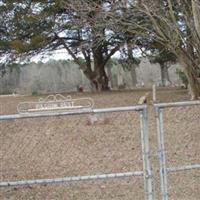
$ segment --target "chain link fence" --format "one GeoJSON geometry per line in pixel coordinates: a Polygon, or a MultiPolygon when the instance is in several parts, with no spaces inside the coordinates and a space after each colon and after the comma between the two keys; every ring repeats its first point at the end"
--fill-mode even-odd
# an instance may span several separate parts
{"type": "MultiPolygon", "coordinates": [[[[71,200],[108,199],[124,200],[135,199],[159,199],[166,200],[170,199],[193,200],[198,200],[200,192],[200,178],[199,174],[200,164],[200,101],[169,103],[161,103],[148,107],[148,114],[146,105],[97,109],[91,109],[79,111],[42,113],[12,114],[16,106],[5,101],[0,106],[0,174],[1,178],[0,185],[0,199],[10,200],[15,199],[25,200],[34,199],[61,200],[67,199],[71,200]]],[[[20,104],[21,98],[15,100],[20,104]]]]}
{"type": "Polygon", "coordinates": [[[0,171],[1,178],[0,187],[0,199],[49,199],[74,199],[132,199],[134,195],[136,199],[153,199],[152,180],[149,157],[149,153],[147,121],[147,106],[143,106],[120,107],[67,112],[63,112],[16,114],[11,114],[4,112],[3,106],[1,112],[7,114],[0,115],[0,158],[1,162],[0,171]]]}
{"type": "Polygon", "coordinates": [[[154,105],[156,110],[157,130],[158,154],[159,165],[160,179],[160,197],[162,200],[175,199],[190,200],[195,200],[199,199],[200,189],[200,178],[199,174],[200,164],[200,147],[199,143],[200,139],[200,101],[194,101],[192,102],[164,103],[154,105]]]}

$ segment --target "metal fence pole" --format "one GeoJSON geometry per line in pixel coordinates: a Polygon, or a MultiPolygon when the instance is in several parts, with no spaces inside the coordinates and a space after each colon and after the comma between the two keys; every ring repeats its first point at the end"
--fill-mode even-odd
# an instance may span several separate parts
{"type": "Polygon", "coordinates": [[[59,177],[55,178],[39,179],[26,180],[8,181],[0,182],[0,188],[3,187],[9,187],[18,186],[31,185],[38,184],[36,185],[43,184],[52,184],[69,182],[82,181],[96,180],[105,179],[118,178],[123,177],[142,176],[143,176],[143,172],[141,171],[136,171],[134,172],[125,172],[106,174],[91,175],[83,176],[77,176],[59,177]]]}
{"type": "Polygon", "coordinates": [[[164,137],[163,120],[163,111],[161,108],[157,107],[155,108],[156,114],[156,118],[157,134],[158,152],[159,171],[160,175],[160,190],[161,200],[168,200],[167,182],[167,176],[166,161],[165,154],[164,141],[164,137]]]}
{"type": "Polygon", "coordinates": [[[148,122],[148,119],[147,106],[140,111],[140,117],[141,135],[142,152],[143,158],[143,162],[144,180],[145,200],[152,200],[154,199],[153,186],[153,180],[151,168],[150,159],[149,142],[148,122]]]}

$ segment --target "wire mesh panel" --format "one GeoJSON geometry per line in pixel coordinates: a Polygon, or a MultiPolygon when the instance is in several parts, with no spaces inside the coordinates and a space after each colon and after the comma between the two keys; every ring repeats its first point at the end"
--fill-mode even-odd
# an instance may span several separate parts
{"type": "Polygon", "coordinates": [[[139,199],[152,199],[150,165],[147,155],[148,151],[148,138],[146,112],[146,106],[127,107],[104,109],[96,109],[79,113],[53,113],[55,112],[41,114],[35,113],[8,115],[0,115],[0,135],[1,143],[0,152],[1,166],[0,170],[1,178],[0,199],[52,199],[132,199],[133,197],[139,199]],[[65,182],[70,184],[64,184],[51,185],[48,183],[62,183],[65,182]],[[90,180],[88,183],[83,180],[90,180]],[[101,179],[97,183],[96,179],[101,179]],[[119,178],[115,180],[110,178],[119,178]],[[131,177],[136,175],[136,178],[131,177]],[[127,178],[121,179],[123,177],[127,178]]]}
{"type": "Polygon", "coordinates": [[[162,200],[171,199],[189,199],[187,200],[199,199],[200,189],[200,181],[199,177],[200,167],[200,147],[199,143],[200,139],[200,102],[199,101],[195,102],[186,102],[163,104],[156,104],[157,123],[158,143],[158,149],[160,177],[161,192],[161,196],[162,200]]]}

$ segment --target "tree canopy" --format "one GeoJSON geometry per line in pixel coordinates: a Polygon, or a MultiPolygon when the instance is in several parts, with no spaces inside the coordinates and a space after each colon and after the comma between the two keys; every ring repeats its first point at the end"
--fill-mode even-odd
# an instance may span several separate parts
{"type": "Polygon", "coordinates": [[[176,60],[182,65],[190,86],[193,99],[200,96],[200,85],[198,79],[198,75],[200,59],[200,3],[196,0],[134,0],[130,1],[126,0],[60,0],[38,1],[0,1],[0,10],[2,18],[0,20],[0,55],[5,57],[9,60],[23,60],[39,53],[51,52],[54,50],[65,48],[86,76],[90,81],[94,88],[102,90],[108,89],[108,77],[105,70],[106,64],[111,57],[117,51],[125,52],[130,64],[134,65],[136,60],[133,55],[133,49],[138,48],[144,53],[152,55],[160,63],[176,60]],[[82,61],[79,60],[82,56],[82,61]]]}
{"type": "Polygon", "coordinates": [[[106,25],[109,20],[104,13],[113,9],[113,3],[108,1],[85,1],[81,0],[73,2],[75,1],[66,1],[27,1],[22,1],[22,3],[6,3],[1,6],[9,15],[9,29],[8,31],[9,37],[5,37],[1,39],[1,47],[2,51],[4,48],[13,52],[17,59],[23,59],[39,53],[65,48],[82,70],[87,77],[96,88],[97,89],[107,89],[108,85],[108,79],[105,72],[105,65],[112,55],[118,50],[123,42],[123,35],[119,32],[115,32],[106,25]],[[80,55],[84,57],[85,62],[80,62],[80,55]]]}
{"type": "Polygon", "coordinates": [[[115,22],[122,29],[127,30],[131,34],[137,35],[139,39],[137,42],[144,50],[148,50],[149,44],[159,44],[154,47],[159,50],[160,46],[163,48],[164,52],[169,52],[169,55],[174,55],[182,66],[188,80],[191,91],[192,99],[196,99],[200,94],[200,84],[198,79],[198,75],[200,60],[200,39],[199,35],[200,31],[200,2],[196,0],[150,0],[140,0],[136,1],[127,1],[128,3],[127,18],[122,17],[122,18],[116,20],[116,16],[111,13],[110,14],[115,22]],[[135,14],[141,18],[134,19],[135,14]]]}

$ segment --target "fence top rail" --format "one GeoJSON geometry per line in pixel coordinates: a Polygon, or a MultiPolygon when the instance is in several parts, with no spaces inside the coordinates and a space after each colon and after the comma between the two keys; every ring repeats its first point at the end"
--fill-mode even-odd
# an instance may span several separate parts
{"type": "Polygon", "coordinates": [[[198,101],[191,101],[177,102],[162,103],[158,103],[154,104],[154,107],[157,108],[163,108],[174,107],[189,106],[200,105],[200,100],[196,100],[198,101]]]}
{"type": "Polygon", "coordinates": [[[114,107],[108,108],[90,109],[90,108],[78,110],[64,111],[50,112],[32,113],[16,114],[0,115],[0,121],[3,120],[10,120],[19,119],[30,118],[49,117],[54,117],[71,115],[90,114],[104,113],[119,112],[137,111],[141,111],[147,108],[147,105],[143,104],[143,105],[130,106],[124,107],[114,107]]]}

